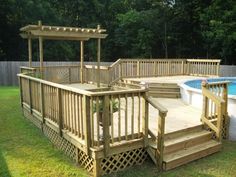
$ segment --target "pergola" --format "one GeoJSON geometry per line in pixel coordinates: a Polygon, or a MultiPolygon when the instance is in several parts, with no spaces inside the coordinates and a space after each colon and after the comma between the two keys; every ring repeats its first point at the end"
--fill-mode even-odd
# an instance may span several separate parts
{"type": "Polygon", "coordinates": [[[71,27],[55,26],[50,26],[42,25],[42,21],[38,21],[38,25],[29,25],[25,26],[20,29],[21,33],[21,37],[25,39],[28,39],[28,49],[29,67],[32,67],[32,39],[38,39],[39,41],[39,47],[40,69],[41,73],[43,70],[43,62],[44,58],[43,53],[43,41],[46,40],[67,40],[80,41],[80,57],[81,61],[80,76],[81,83],[83,83],[84,71],[83,72],[84,64],[84,41],[87,41],[92,38],[97,39],[97,76],[98,74],[97,86],[100,87],[100,70],[101,48],[101,39],[107,38],[107,34],[103,33],[107,31],[105,29],[101,29],[99,24],[96,29],[88,28],[71,27]]]}

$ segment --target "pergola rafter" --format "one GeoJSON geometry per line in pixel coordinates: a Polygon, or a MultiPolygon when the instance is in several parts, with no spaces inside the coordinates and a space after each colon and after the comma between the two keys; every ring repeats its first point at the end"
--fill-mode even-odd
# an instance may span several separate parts
{"type": "Polygon", "coordinates": [[[107,34],[105,34],[106,30],[100,28],[100,25],[97,26],[97,28],[87,28],[56,26],[50,26],[42,25],[42,21],[38,21],[38,25],[28,25],[20,29],[21,33],[20,34],[22,38],[27,39],[28,39],[28,49],[29,63],[29,67],[33,66],[32,65],[32,39],[38,39],[39,41],[39,47],[40,65],[40,69],[42,72],[43,68],[43,41],[46,40],[71,40],[80,41],[80,49],[81,57],[80,55],[81,63],[81,83],[83,83],[84,78],[83,80],[84,72],[83,74],[84,62],[84,41],[86,41],[90,39],[97,39],[98,41],[97,54],[97,59],[98,77],[97,86],[100,87],[100,67],[101,45],[101,39],[107,38],[107,34]]]}

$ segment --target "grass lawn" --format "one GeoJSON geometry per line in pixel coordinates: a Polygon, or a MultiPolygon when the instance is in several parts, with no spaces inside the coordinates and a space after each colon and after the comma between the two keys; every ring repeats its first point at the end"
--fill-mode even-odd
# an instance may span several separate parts
{"type": "MultiPolygon", "coordinates": [[[[41,131],[23,117],[20,107],[19,92],[18,88],[12,87],[0,87],[0,177],[67,177],[74,176],[83,177],[88,177],[89,175],[85,170],[77,166],[61,152],[55,148],[41,132],[41,131]]],[[[148,161],[141,166],[133,167],[125,171],[106,176],[117,177],[179,177],[236,177],[236,142],[225,141],[223,149],[221,152],[194,162],[171,171],[166,172],[159,174],[152,162],[148,161]]]]}

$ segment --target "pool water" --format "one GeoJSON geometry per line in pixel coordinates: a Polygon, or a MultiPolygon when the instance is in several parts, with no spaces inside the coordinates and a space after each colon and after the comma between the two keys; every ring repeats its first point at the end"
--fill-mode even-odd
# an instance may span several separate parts
{"type": "MultiPolygon", "coordinates": [[[[207,82],[216,82],[225,81],[229,81],[231,82],[228,87],[228,94],[231,95],[236,95],[236,78],[216,78],[212,79],[207,79],[207,82]]],[[[196,88],[197,89],[201,89],[201,86],[202,80],[190,80],[192,81],[188,81],[184,83],[190,87],[196,88]]]]}

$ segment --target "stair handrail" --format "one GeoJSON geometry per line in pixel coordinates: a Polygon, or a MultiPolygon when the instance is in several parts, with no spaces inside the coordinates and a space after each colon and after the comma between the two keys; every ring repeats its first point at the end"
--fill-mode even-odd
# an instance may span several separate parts
{"type": "Polygon", "coordinates": [[[158,121],[157,136],[157,154],[156,158],[157,165],[160,171],[161,170],[162,170],[163,159],[164,151],[164,143],[165,125],[165,120],[168,110],[163,106],[156,100],[152,97],[147,97],[146,99],[149,104],[150,104],[159,111],[158,121]]]}
{"type": "Polygon", "coordinates": [[[217,140],[221,142],[222,138],[227,138],[228,136],[228,130],[229,122],[227,110],[228,94],[228,87],[229,81],[218,82],[208,83],[204,81],[202,84],[203,105],[203,106],[201,119],[202,123],[212,130],[215,134],[217,140]]]}

